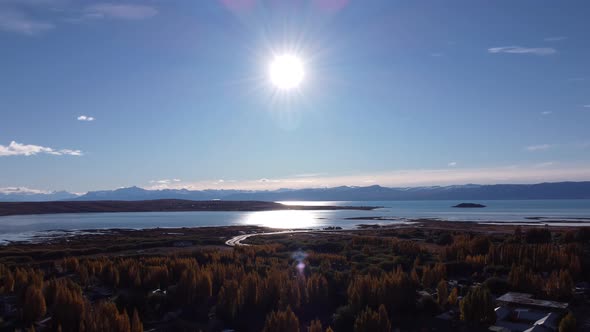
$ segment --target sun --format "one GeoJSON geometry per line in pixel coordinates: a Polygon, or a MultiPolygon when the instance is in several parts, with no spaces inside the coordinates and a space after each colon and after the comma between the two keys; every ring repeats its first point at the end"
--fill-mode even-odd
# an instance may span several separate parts
{"type": "Polygon", "coordinates": [[[291,54],[282,54],[284,55],[279,55],[274,58],[270,65],[270,80],[275,87],[282,90],[290,90],[299,87],[304,77],[304,70],[303,61],[295,55],[291,54]]]}

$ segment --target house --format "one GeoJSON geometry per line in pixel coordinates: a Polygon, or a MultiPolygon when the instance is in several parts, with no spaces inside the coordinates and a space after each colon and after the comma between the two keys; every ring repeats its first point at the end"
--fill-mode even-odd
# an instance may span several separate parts
{"type": "Polygon", "coordinates": [[[496,300],[499,306],[495,309],[496,315],[496,322],[494,326],[490,327],[490,331],[533,332],[553,332],[557,331],[560,320],[568,307],[568,303],[543,300],[533,299],[531,294],[521,293],[507,293],[496,300]]]}

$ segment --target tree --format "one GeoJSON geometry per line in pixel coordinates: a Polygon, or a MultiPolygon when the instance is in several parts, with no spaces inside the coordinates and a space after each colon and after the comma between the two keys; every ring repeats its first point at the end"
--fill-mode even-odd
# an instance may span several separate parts
{"type": "Polygon", "coordinates": [[[385,306],[381,305],[378,312],[373,311],[370,307],[366,307],[366,309],[360,313],[355,321],[354,326],[354,332],[391,332],[391,324],[389,320],[385,306]]]}
{"type": "Polygon", "coordinates": [[[0,269],[0,272],[4,272],[4,279],[3,281],[1,277],[0,280],[0,285],[2,285],[0,288],[0,293],[10,293],[14,291],[15,280],[12,273],[7,269],[0,269]]]}
{"type": "Polygon", "coordinates": [[[460,302],[461,319],[465,321],[484,324],[491,324],[495,322],[496,318],[494,307],[494,302],[491,293],[487,288],[481,287],[477,287],[470,290],[466,297],[460,302]]]}
{"type": "Polygon", "coordinates": [[[378,315],[379,313],[379,330],[377,331],[386,331],[388,332],[392,330],[391,324],[389,319],[387,310],[383,304],[381,304],[379,308],[378,315]]]}
{"type": "Polygon", "coordinates": [[[554,298],[564,300],[571,298],[574,285],[573,281],[570,274],[568,270],[560,270],[559,272],[553,271],[545,285],[545,289],[548,296],[554,298]]]}
{"type": "Polygon", "coordinates": [[[309,332],[323,332],[323,329],[321,321],[318,319],[314,319],[316,320],[311,321],[311,323],[307,330],[309,332]]]}
{"type": "Polygon", "coordinates": [[[532,228],[526,231],[526,242],[530,244],[550,243],[552,238],[551,233],[548,228],[544,227],[546,228],[532,228]]]}
{"type": "Polygon", "coordinates": [[[131,332],[143,332],[143,325],[140,319],[138,314],[137,309],[134,309],[133,315],[131,323],[131,332]]]}
{"type": "Polygon", "coordinates": [[[442,306],[446,305],[449,296],[448,293],[448,289],[446,280],[442,280],[438,283],[437,288],[437,300],[439,305],[442,306]]]}
{"type": "Polygon", "coordinates": [[[455,305],[457,304],[458,298],[458,290],[455,286],[451,292],[451,293],[448,298],[448,303],[454,306],[455,305]]]}
{"type": "Polygon", "coordinates": [[[559,332],[572,332],[576,331],[576,320],[574,315],[570,312],[562,319],[559,325],[559,332]]]}
{"type": "Polygon", "coordinates": [[[263,327],[263,332],[272,332],[276,331],[293,332],[300,332],[299,321],[295,314],[294,314],[289,306],[286,311],[274,311],[269,314],[266,319],[264,329],[263,327]]]}
{"type": "Polygon", "coordinates": [[[46,304],[44,296],[40,288],[31,285],[26,290],[23,308],[23,318],[25,322],[33,322],[39,319],[45,315],[46,311],[46,304]]]}
{"type": "Polygon", "coordinates": [[[239,306],[238,302],[240,298],[239,291],[239,286],[237,281],[233,280],[228,280],[222,286],[217,297],[217,301],[216,312],[221,318],[229,321],[233,321],[236,317],[238,312],[239,306]]]}
{"type": "Polygon", "coordinates": [[[522,230],[521,226],[517,226],[514,231],[514,237],[516,241],[521,242],[522,240],[522,230]]]}
{"type": "Polygon", "coordinates": [[[104,331],[123,332],[127,332],[131,331],[131,326],[128,315],[125,309],[121,313],[113,302],[103,301],[97,304],[93,312],[87,314],[88,317],[86,329],[92,332],[104,331]]]}

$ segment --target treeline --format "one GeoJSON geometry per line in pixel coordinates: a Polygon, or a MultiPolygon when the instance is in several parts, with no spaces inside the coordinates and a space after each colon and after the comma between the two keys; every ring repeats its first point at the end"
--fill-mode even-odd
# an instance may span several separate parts
{"type": "MultiPolygon", "coordinates": [[[[351,267],[352,252],[359,251],[369,255],[377,249],[405,256],[417,257],[423,250],[412,242],[372,237],[360,237],[349,244],[349,256],[329,253],[301,253],[303,258],[296,258],[282,246],[263,246],[238,248],[231,251],[197,251],[179,256],[68,258],[58,261],[43,270],[17,267],[13,269],[2,266],[1,286],[2,293],[15,293],[19,299],[19,314],[25,326],[48,315],[52,317],[48,329],[54,331],[94,331],[105,327],[111,321],[110,331],[136,331],[143,321],[157,321],[166,314],[180,309],[191,312],[193,318],[205,328],[220,329],[227,326],[243,330],[274,330],[274,326],[287,326],[291,329],[307,328],[324,331],[332,326],[343,326],[339,330],[363,329],[374,315],[388,317],[386,326],[391,326],[390,317],[415,310],[416,290],[420,281],[411,278],[410,273],[399,266],[388,271],[370,265],[371,276],[351,267]],[[108,301],[108,296],[91,304],[87,296],[100,286],[118,293],[116,303],[108,301]],[[332,321],[331,316],[339,307],[350,314],[332,321]],[[349,327],[348,317],[354,317],[349,327]]],[[[433,278],[427,271],[424,280],[433,278]]]]}
{"type": "Polygon", "coordinates": [[[314,248],[323,248],[323,252],[294,250],[281,244],[238,247],[231,250],[210,250],[180,251],[173,255],[110,257],[69,257],[39,268],[0,265],[0,294],[15,296],[20,326],[27,328],[44,317],[52,317],[43,327],[49,331],[142,331],[144,325],[190,331],[218,331],[228,328],[244,331],[386,331],[416,323],[406,317],[431,317],[445,309],[456,307],[460,309],[462,320],[478,324],[493,324],[494,295],[507,290],[522,290],[550,298],[566,300],[571,298],[574,282],[585,277],[583,254],[588,248],[585,241],[555,241],[550,232],[548,240],[543,230],[537,234],[517,233],[502,241],[493,236],[462,234],[451,234],[442,244],[427,248],[416,241],[377,236],[356,236],[345,242],[326,244],[331,240],[317,239],[314,248]],[[481,287],[463,287],[446,281],[453,278],[485,281],[481,287]]]}
{"type": "Polygon", "coordinates": [[[475,274],[487,272],[494,275],[507,274],[507,281],[511,289],[530,293],[550,299],[567,301],[571,299],[575,280],[588,280],[588,265],[583,266],[584,252],[587,252],[589,240],[583,235],[587,231],[581,231],[582,235],[571,232],[561,234],[566,241],[559,242],[553,241],[551,232],[545,228],[530,229],[525,234],[517,227],[514,235],[501,242],[495,242],[493,237],[482,235],[470,235],[462,234],[454,236],[452,243],[442,248],[440,258],[449,266],[457,267],[457,262],[468,264],[458,266],[463,268],[463,272],[468,271],[475,274]]]}

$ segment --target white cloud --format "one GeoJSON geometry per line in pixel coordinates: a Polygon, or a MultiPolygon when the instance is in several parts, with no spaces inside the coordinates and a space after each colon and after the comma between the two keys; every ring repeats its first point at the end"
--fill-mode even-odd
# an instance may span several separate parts
{"type": "Polygon", "coordinates": [[[458,163],[454,161],[448,163],[448,167],[453,167],[457,166],[458,163]]]}
{"type": "Polygon", "coordinates": [[[52,23],[45,22],[34,19],[23,14],[18,12],[6,11],[0,11],[0,30],[22,34],[30,36],[39,34],[55,27],[52,23]]]}
{"type": "Polygon", "coordinates": [[[8,146],[0,145],[0,156],[31,156],[39,154],[62,155],[81,156],[82,152],[79,150],[65,149],[61,149],[57,150],[52,148],[41,146],[35,145],[31,145],[23,144],[12,141],[8,146]]]}
{"type": "Polygon", "coordinates": [[[169,186],[175,183],[181,182],[181,180],[177,178],[173,179],[149,180],[151,181],[148,182],[152,185],[148,188],[151,189],[167,189],[171,187],[169,186]]]}
{"type": "Polygon", "coordinates": [[[517,46],[505,46],[503,47],[497,47],[489,48],[488,51],[490,53],[498,53],[521,54],[531,54],[543,56],[547,55],[551,55],[557,53],[556,49],[543,47],[541,48],[532,48],[517,46]]]}
{"type": "Polygon", "coordinates": [[[80,121],[94,121],[95,119],[95,118],[91,116],[81,115],[77,117],[77,120],[80,121]]]}
{"type": "Polygon", "coordinates": [[[546,150],[551,148],[555,145],[551,144],[539,144],[541,145],[537,145],[527,146],[525,149],[529,151],[535,151],[546,150]]]}
{"type": "Polygon", "coordinates": [[[587,105],[583,105],[584,108],[590,108],[590,104],[585,104],[587,105]]]}
{"type": "Polygon", "coordinates": [[[551,111],[544,111],[540,113],[543,115],[548,115],[554,113],[551,111]]]}
{"type": "Polygon", "coordinates": [[[440,57],[444,56],[444,54],[440,52],[437,52],[429,54],[433,57],[440,57]]]}
{"type": "Polygon", "coordinates": [[[567,37],[563,36],[552,36],[554,37],[550,37],[544,38],[544,41],[548,42],[552,42],[561,41],[567,39],[567,37]]]}
{"type": "Polygon", "coordinates": [[[170,183],[170,180],[166,179],[161,179],[163,180],[150,180],[150,183],[161,184],[166,184],[170,183]]]}
{"type": "Polygon", "coordinates": [[[150,18],[158,14],[158,11],[152,7],[144,5],[125,4],[105,3],[100,3],[86,7],[84,18],[93,18],[97,19],[104,18],[122,19],[129,20],[138,20],[150,18]]]}

